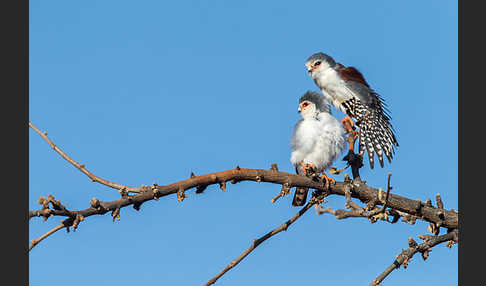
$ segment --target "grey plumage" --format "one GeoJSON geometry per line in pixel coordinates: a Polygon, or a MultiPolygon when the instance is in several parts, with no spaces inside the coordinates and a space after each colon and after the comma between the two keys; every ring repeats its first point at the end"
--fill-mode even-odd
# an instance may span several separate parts
{"type": "MultiPolygon", "coordinates": [[[[316,174],[322,172],[329,168],[334,160],[344,151],[346,145],[344,128],[338,120],[331,115],[329,103],[326,102],[325,98],[316,92],[308,91],[299,99],[299,111],[303,118],[294,126],[294,130],[291,139],[291,154],[290,161],[295,166],[297,174],[305,175],[300,163],[314,165],[316,174]]],[[[308,192],[308,188],[296,188],[292,205],[295,206],[301,206],[305,204],[306,199],[308,192]]]]}
{"type": "Polygon", "coordinates": [[[310,56],[306,61],[307,62],[323,61],[327,62],[331,67],[333,67],[337,64],[336,63],[333,58],[321,52],[319,52],[310,56]]]}
{"type": "Polygon", "coordinates": [[[359,147],[361,156],[367,150],[371,169],[374,167],[374,154],[377,154],[381,167],[384,167],[383,158],[384,154],[390,162],[395,151],[393,146],[399,146],[391,122],[390,114],[382,97],[373,90],[366,81],[361,73],[355,67],[346,67],[336,62],[329,56],[323,53],[317,53],[308,58],[306,65],[309,73],[326,98],[337,108],[356,120],[356,124],[360,130],[359,147]]]}
{"type": "Polygon", "coordinates": [[[319,93],[311,91],[307,91],[303,96],[301,96],[299,100],[299,104],[307,100],[315,104],[317,108],[320,112],[324,112],[331,113],[330,106],[328,102],[324,100],[322,96],[319,93]]]}

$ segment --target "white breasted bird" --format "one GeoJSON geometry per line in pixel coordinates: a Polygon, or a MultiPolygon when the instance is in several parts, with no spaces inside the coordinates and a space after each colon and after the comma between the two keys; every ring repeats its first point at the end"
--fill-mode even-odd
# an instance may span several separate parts
{"type": "MultiPolygon", "coordinates": [[[[323,96],[316,92],[308,91],[299,99],[298,111],[303,118],[295,125],[290,143],[292,152],[291,153],[290,161],[295,166],[297,174],[308,175],[310,169],[317,174],[322,173],[322,178],[326,180],[326,184],[334,180],[326,175],[324,171],[330,167],[334,160],[340,156],[346,147],[345,131],[342,125],[330,112],[330,106],[323,96]]],[[[308,192],[308,188],[301,188],[297,187],[294,196],[292,206],[301,206],[305,204],[308,192]]]]}
{"type": "Polygon", "coordinates": [[[338,109],[347,114],[343,121],[349,121],[353,125],[351,118],[356,119],[356,125],[359,129],[359,154],[362,156],[367,150],[371,169],[374,167],[374,154],[377,154],[381,167],[384,167],[383,154],[385,154],[390,164],[394,153],[394,146],[399,146],[392,127],[390,113],[385,104],[383,98],[372,89],[366,81],[361,73],[354,67],[346,67],[339,63],[335,62],[333,58],[323,53],[316,53],[307,59],[305,64],[309,74],[316,84],[321,89],[323,96],[338,109]]]}

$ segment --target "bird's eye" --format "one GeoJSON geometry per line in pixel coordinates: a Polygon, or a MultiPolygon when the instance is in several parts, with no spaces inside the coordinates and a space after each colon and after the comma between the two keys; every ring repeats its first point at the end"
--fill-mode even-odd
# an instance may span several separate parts
{"type": "Polygon", "coordinates": [[[318,62],[315,62],[314,66],[319,66],[321,63],[321,61],[316,61],[318,62]]]}
{"type": "Polygon", "coordinates": [[[304,108],[308,106],[310,104],[306,102],[305,101],[302,105],[304,108]]]}

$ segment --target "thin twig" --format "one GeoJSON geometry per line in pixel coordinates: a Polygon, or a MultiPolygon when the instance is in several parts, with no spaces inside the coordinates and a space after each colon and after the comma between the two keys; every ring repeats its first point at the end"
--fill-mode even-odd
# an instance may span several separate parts
{"type": "Polygon", "coordinates": [[[352,201],[351,197],[352,193],[351,192],[351,188],[349,184],[346,184],[344,188],[346,202],[345,203],[345,208],[350,208],[355,211],[363,213],[365,212],[364,208],[361,207],[352,201]]]}
{"type": "Polygon", "coordinates": [[[66,160],[87,176],[94,182],[97,182],[106,186],[116,189],[121,190],[119,189],[124,189],[129,192],[138,193],[140,188],[129,187],[112,182],[102,179],[88,171],[83,164],[80,164],[75,161],[52,142],[47,136],[47,132],[42,132],[37,128],[29,120],[29,126],[43,138],[52,148],[66,160]]]}
{"type": "Polygon", "coordinates": [[[30,250],[43,240],[59,230],[65,227],[64,223],[61,223],[55,227],[47,232],[37,239],[32,240],[29,249],[29,253],[30,251],[30,250]]]}
{"type": "Polygon", "coordinates": [[[388,173],[387,189],[386,198],[385,196],[385,201],[381,210],[380,211],[380,212],[384,212],[387,206],[389,196],[390,192],[393,187],[391,187],[390,182],[391,177],[391,173],[388,173]]]}
{"type": "Polygon", "coordinates": [[[259,238],[253,241],[250,247],[246,250],[239,256],[228,264],[224,269],[206,283],[205,286],[213,285],[218,279],[235,266],[240,262],[257,247],[266,240],[282,231],[286,231],[289,226],[299,218],[308,210],[318,201],[311,199],[299,212],[283,224],[259,238]]]}
{"type": "Polygon", "coordinates": [[[449,241],[453,241],[455,244],[458,240],[458,234],[457,229],[451,232],[440,236],[419,236],[426,241],[418,245],[413,239],[409,238],[409,244],[410,248],[404,250],[398,255],[394,262],[383,271],[376,279],[371,282],[370,286],[376,286],[380,284],[392,271],[398,268],[403,265],[405,269],[410,260],[417,252],[421,252],[424,260],[428,258],[429,253],[433,247],[437,245],[449,241]]]}
{"type": "Polygon", "coordinates": [[[382,208],[371,211],[368,215],[368,217],[371,217],[381,213],[385,213],[385,211],[387,207],[389,196],[390,192],[392,188],[390,184],[391,173],[388,173],[387,191],[385,199],[385,201],[383,204],[382,208]]]}

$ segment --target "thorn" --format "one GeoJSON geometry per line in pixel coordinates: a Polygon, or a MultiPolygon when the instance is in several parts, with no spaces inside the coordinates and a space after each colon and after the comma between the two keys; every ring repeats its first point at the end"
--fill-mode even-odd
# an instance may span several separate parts
{"type": "Polygon", "coordinates": [[[85,165],[84,164],[80,164],[80,168],[85,168],[85,165]]]}
{"type": "Polygon", "coordinates": [[[191,172],[190,177],[191,178],[192,178],[196,177],[193,172],[191,172]]]}
{"type": "Polygon", "coordinates": [[[239,165],[237,165],[235,169],[239,171],[240,169],[239,165]]]}

